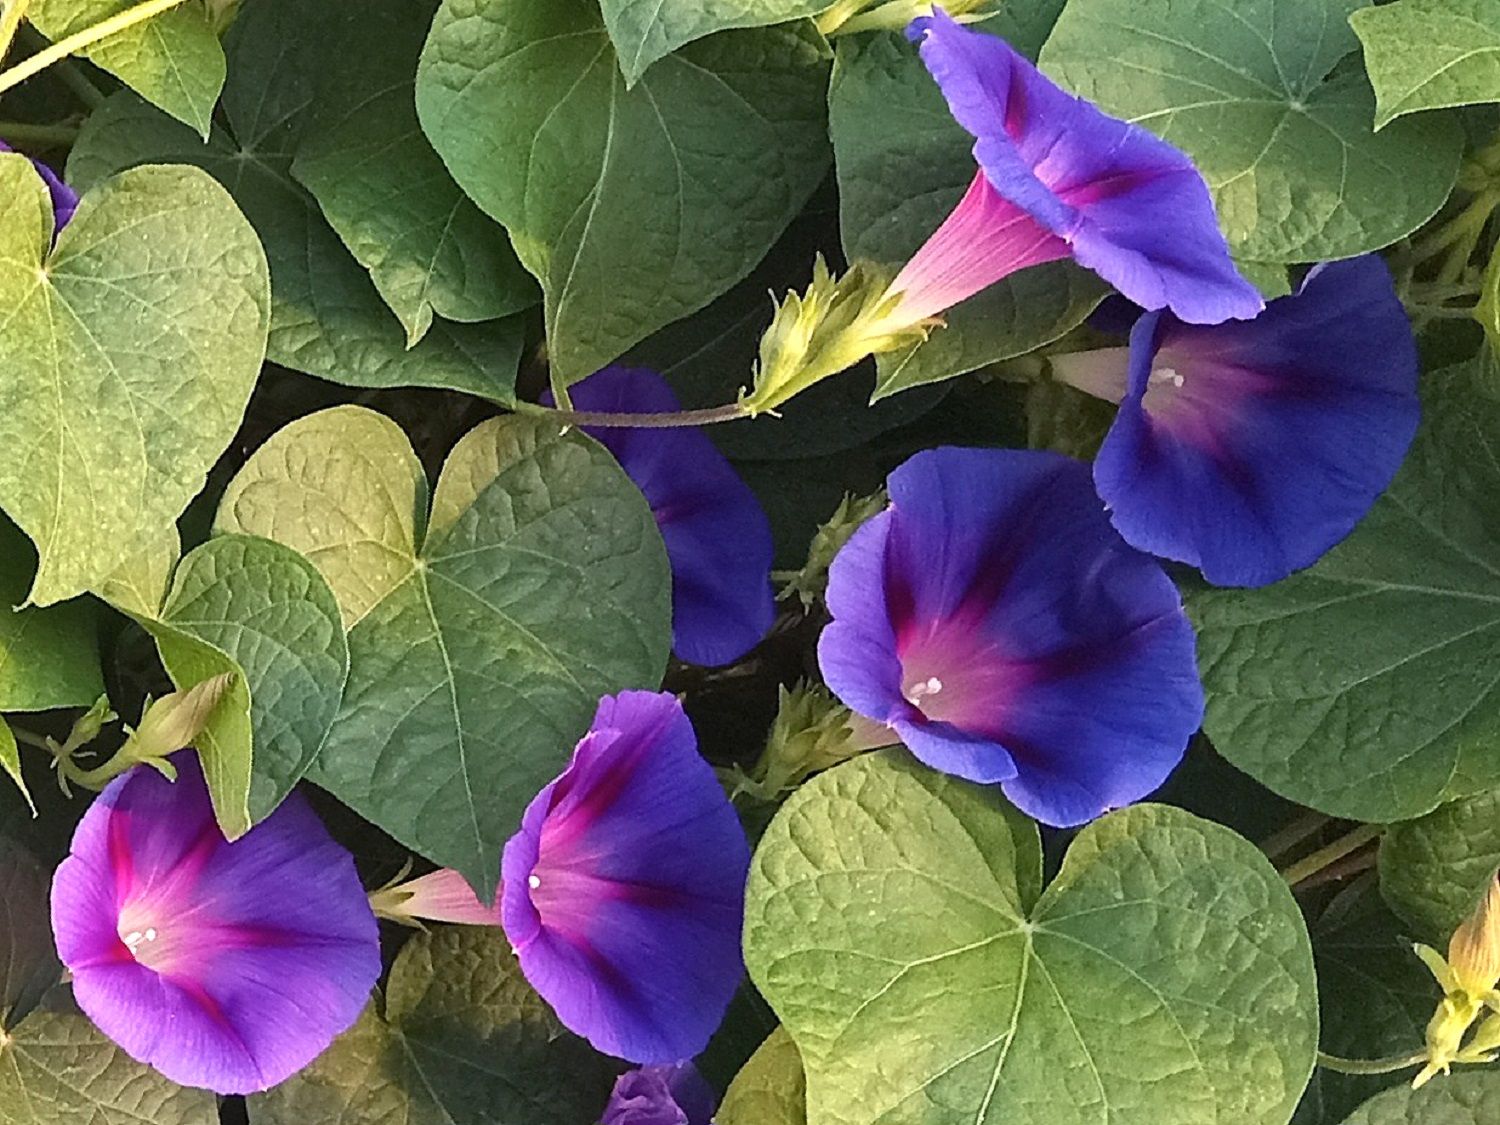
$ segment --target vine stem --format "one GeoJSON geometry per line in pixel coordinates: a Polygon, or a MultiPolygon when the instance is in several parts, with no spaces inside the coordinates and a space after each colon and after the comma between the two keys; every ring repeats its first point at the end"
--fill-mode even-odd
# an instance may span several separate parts
{"type": "Polygon", "coordinates": [[[55,146],[70,146],[75,142],[81,131],[80,126],[64,124],[45,125],[20,122],[0,121],[0,138],[18,145],[55,146]]]}
{"type": "Polygon", "coordinates": [[[29,6],[31,0],[10,0],[0,18],[0,63],[11,50],[14,39],[29,6]]]}
{"type": "Polygon", "coordinates": [[[1352,1075],[1381,1075],[1420,1065],[1427,1061],[1426,1052],[1418,1052],[1406,1055],[1390,1056],[1374,1059],[1349,1059],[1319,1051],[1317,1055],[1317,1062],[1320,1067],[1340,1073],[1352,1075]]]}
{"type": "Polygon", "coordinates": [[[0,73],[0,94],[78,51],[183,4],[187,0],[143,0],[145,1],[65,38],[0,73]]]}
{"type": "Polygon", "coordinates": [[[1365,824],[1358,827],[1301,860],[1285,868],[1281,873],[1287,884],[1294,887],[1378,838],[1384,830],[1384,825],[1365,824]]]}
{"type": "Polygon", "coordinates": [[[532,403],[518,402],[513,405],[517,413],[546,418],[567,426],[602,428],[685,428],[729,422],[749,417],[741,405],[737,403],[711,408],[658,414],[602,413],[551,408],[532,403]]]}
{"type": "Polygon", "coordinates": [[[51,755],[53,751],[48,739],[41,735],[23,728],[7,723],[12,734],[18,743],[45,750],[51,755]]]}
{"type": "Polygon", "coordinates": [[[1273,861],[1280,859],[1302,842],[1319,831],[1330,822],[1331,818],[1324,814],[1313,812],[1306,812],[1265,839],[1260,846],[1264,854],[1273,861]]]}

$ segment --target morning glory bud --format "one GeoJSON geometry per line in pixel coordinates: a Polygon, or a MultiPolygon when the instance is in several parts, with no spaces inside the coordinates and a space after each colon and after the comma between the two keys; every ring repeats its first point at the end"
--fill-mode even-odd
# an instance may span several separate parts
{"type": "Polygon", "coordinates": [[[1492,878],[1482,899],[1474,911],[1454,932],[1449,942],[1448,961],[1457,987],[1476,999],[1489,1000],[1500,980],[1500,878],[1492,878]]]}
{"type": "Polygon", "coordinates": [[[644,1067],[626,1072],[616,1082],[600,1125],[709,1125],[717,1104],[713,1092],[690,1060],[674,1064],[644,1067]]]}
{"type": "Polygon", "coordinates": [[[820,525],[811,542],[807,561],[799,572],[789,580],[782,592],[783,596],[796,594],[807,609],[823,597],[827,587],[828,572],[833,560],[854,532],[868,520],[884,510],[887,504],[887,496],[881,491],[869,496],[860,498],[847,493],[829,520],[820,525]]]}
{"type": "Polygon", "coordinates": [[[836,701],[826,688],[805,684],[791,690],[779,688],[780,706],[764,750],[752,772],[738,779],[737,789],[764,801],[775,801],[814,774],[830,768],[861,753],[897,743],[898,738],[890,728],[856,713],[836,701]]]}

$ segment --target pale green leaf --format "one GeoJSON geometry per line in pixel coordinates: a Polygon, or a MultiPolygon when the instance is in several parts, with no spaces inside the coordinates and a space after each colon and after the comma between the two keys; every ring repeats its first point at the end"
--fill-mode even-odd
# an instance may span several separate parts
{"type": "Polygon", "coordinates": [[[445,927],[413,938],[396,957],[382,1019],[377,999],[356,1024],[313,1064],[276,1089],[249,1099],[251,1125],[308,1125],[315,1122],[399,1122],[403,1125],[584,1125],[600,1118],[613,1077],[608,1062],[577,1038],[564,1032],[547,1006],[526,983],[504,936],[498,929],[445,927]]]}
{"type": "Polygon", "coordinates": [[[24,601],[36,570],[36,553],[27,540],[7,519],[0,515],[0,712],[28,712],[89,705],[104,692],[95,608],[84,598],[49,607],[16,608],[24,601]]]}
{"type": "Polygon", "coordinates": [[[716,1116],[716,1125],[807,1125],[806,1106],[806,1080],[797,1046],[785,1029],[778,1027],[748,1061],[730,1085],[716,1116]]]}
{"type": "Polygon", "coordinates": [[[438,0],[365,0],[360,18],[321,88],[314,115],[298,147],[291,172],[316,197],[325,216],[359,262],[369,270],[376,287],[406,329],[411,345],[426,335],[435,314],[452,321],[475,322],[500,318],[538,303],[536,285],[517,260],[504,230],[481,213],[461,192],[422,133],[414,106],[412,78],[438,0]]]}
{"type": "MultiPolygon", "coordinates": [[[[203,6],[191,1],[106,38],[85,49],[84,57],[116,76],[154,104],[197,131],[200,136],[208,136],[212,114],[225,80],[226,62],[218,37],[203,6]]],[[[31,0],[24,14],[34,26],[55,42],[136,6],[141,0],[31,0]]]]}
{"type": "Polygon", "coordinates": [[[1380,846],[1380,883],[1386,902],[1415,928],[1417,937],[1442,948],[1450,935],[1478,904],[1500,865],[1500,790],[1488,790],[1470,797],[1445,804],[1425,816],[1390,826],[1380,846]]]}
{"type": "MultiPolygon", "coordinates": [[[[162,623],[216,649],[234,662],[237,677],[250,692],[250,743],[243,751],[252,764],[247,808],[252,824],[269,816],[312,765],[338,713],[349,668],[348,647],[336,598],[316,568],[296,551],[278,542],[231,534],[211,540],[184,558],[161,616],[162,623]]],[[[164,662],[181,687],[198,682],[199,653],[190,654],[180,668],[180,646],[165,638],[161,647],[164,662]]],[[[220,706],[235,708],[234,695],[220,706]]]]}
{"type": "Polygon", "coordinates": [[[1500,736],[1500,510],[1493,501],[1500,488],[1500,402],[1477,391],[1471,369],[1461,367],[1425,377],[1423,422],[1403,469],[1353,534],[1312,567],[1272,586],[1255,590],[1191,588],[1186,601],[1199,631],[1199,660],[1209,698],[1205,728],[1217,749],[1232,763],[1284,797],[1334,815],[1369,821],[1391,821],[1420,816],[1444,801],[1500,783],[1500,760],[1493,751],[1500,736]]]}
{"type": "Polygon", "coordinates": [[[132,169],[93,187],[49,254],[53,221],[46,188],[25,158],[0,154],[0,308],[0,382],[11,389],[0,417],[0,446],[10,452],[0,469],[0,506],[37,544],[42,557],[29,600],[43,605],[67,599],[104,582],[135,548],[161,534],[202,488],[207,470],[224,450],[238,427],[265,353],[269,303],[266,259],[254,231],[224,189],[199,170],[185,166],[132,169]]]}
{"type": "Polygon", "coordinates": [[[100,598],[124,612],[139,617],[153,618],[158,616],[181,555],[180,534],[175,526],[171,526],[153,541],[142,546],[126,559],[96,591],[100,598]]]}
{"type": "Polygon", "coordinates": [[[765,834],[751,870],[745,944],[749,972],[800,1048],[807,1076],[808,1120],[826,1125],[982,1125],[1027,1120],[1056,1125],[1197,1125],[1216,1120],[1243,1125],[1284,1125],[1311,1073],[1319,1028],[1312,954],[1301,913],[1281,878],[1256,848],[1226,829],[1165,806],[1137,806],[1105,816],[1076,838],[1057,878],[1028,912],[1017,892],[1015,832],[994,791],[931,772],[898,751],[855,759],[814,779],[789,799],[765,834]]]}
{"type": "Polygon", "coordinates": [[[1401,0],[1356,11],[1349,19],[1364,48],[1366,67],[1377,96],[1376,128],[1382,128],[1400,115],[1423,110],[1500,101],[1500,0],[1401,0]]]}
{"type": "Polygon", "coordinates": [[[828,167],[825,99],[827,68],[820,38],[805,25],[720,33],[668,57],[628,91],[597,8],[590,0],[519,0],[477,7],[466,0],[448,0],[437,14],[417,78],[417,106],[425,131],[466,193],[508,229],[521,260],[543,285],[550,362],[569,383],[588,376],[657,329],[703,307],[750,272],[806,201],[828,167]]]}
{"type": "Polygon", "coordinates": [[[630,687],[659,686],[670,640],[669,574],[661,538],[645,500],[606,451],[586,437],[513,416],[483,423],[452,452],[434,496],[431,528],[414,540],[409,505],[420,497],[412,453],[393,450],[394,434],[366,447],[364,437],[389,425],[350,407],[297,423],[250,462],[244,478],[231,484],[219,524],[310,549],[335,586],[367,607],[350,634],[351,674],[342,713],[310,776],[362,815],[433,862],[458,868],[485,893],[496,883],[500,850],[532,796],[559,772],[604,694],[630,687]],[[385,565],[359,553],[372,533],[392,559],[385,565]],[[334,471],[302,478],[300,466],[327,461],[334,471]],[[342,506],[330,500],[335,486],[349,498],[342,506]]]}
{"type": "Polygon", "coordinates": [[[1357,65],[1339,65],[1358,45],[1347,20],[1366,0],[1255,0],[1228,4],[1217,0],[1070,0],[1042,53],[1043,68],[1066,87],[1098,103],[1104,110],[1148,127],[1192,156],[1213,191],[1221,224],[1237,257],[1258,262],[1304,262],[1347,257],[1388,246],[1426,222],[1446,200],[1455,182],[1463,138],[1457,123],[1440,116],[1402,121],[1374,133],[1375,99],[1368,80],[1357,65]]]}
{"type": "Polygon", "coordinates": [[[1372,1098],[1345,1120],[1344,1125],[1500,1125],[1500,1068],[1487,1067],[1479,1069],[1460,1069],[1450,1077],[1440,1077],[1415,1092],[1404,1082],[1372,1098]]]}
{"type": "Polygon", "coordinates": [[[84,186],[113,171],[148,161],[176,161],[203,166],[230,190],[264,243],[271,270],[273,305],[268,357],[280,365],[343,384],[367,387],[424,386],[461,390],[501,402],[512,399],[523,328],[514,318],[465,326],[437,320],[419,345],[408,350],[407,336],[370,278],[323,216],[314,197],[291,176],[292,161],[318,100],[318,86],[359,18],[359,7],[331,0],[257,0],[242,11],[227,39],[231,67],[222,103],[227,128],[216,128],[208,145],[129,94],[115,95],[90,116],[68,162],[69,181],[84,186]]]}
{"type": "Polygon", "coordinates": [[[602,13],[628,87],[632,87],[651,65],[689,43],[724,30],[762,27],[815,15],[831,5],[832,0],[601,0],[602,13]]]}
{"type": "Polygon", "coordinates": [[[0,1125],[218,1125],[217,1097],[212,1092],[178,1086],[145,1065],[129,1058],[79,1013],[37,1010],[25,1019],[9,1038],[0,1034],[0,1125]]]}
{"type": "Polygon", "coordinates": [[[384,415],[347,405],[307,416],[284,428],[262,445],[235,476],[221,499],[216,527],[220,532],[247,532],[285,543],[314,563],[325,577],[339,603],[346,626],[352,628],[391,592],[409,579],[415,567],[419,527],[429,503],[426,475],[403,431],[384,415]]]}
{"type": "MultiPolygon", "coordinates": [[[[910,44],[894,33],[840,38],[830,99],[830,123],[837,161],[844,246],[849,257],[899,267],[935,231],[962,196],[976,172],[971,137],[953,120],[942,94],[910,44]]],[[[1107,291],[1101,280],[1071,263],[1058,262],[1027,269],[987,289],[945,314],[946,327],[935,330],[927,342],[906,352],[881,357],[875,400],[927,383],[943,380],[1031,351],[1062,336],[1083,321],[1107,291]]]]}
{"type": "MultiPolygon", "coordinates": [[[[0,834],[0,1044],[8,1030],[14,1030],[47,991],[61,978],[62,969],[51,940],[49,904],[50,875],[24,847],[0,834]]],[[[6,736],[4,724],[0,722],[0,739],[6,736]]]]}

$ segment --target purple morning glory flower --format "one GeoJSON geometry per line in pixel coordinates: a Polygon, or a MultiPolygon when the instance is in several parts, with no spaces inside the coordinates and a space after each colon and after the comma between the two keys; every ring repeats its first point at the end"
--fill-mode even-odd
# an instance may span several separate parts
{"type": "Polygon", "coordinates": [[[179,780],[174,784],[149,767],[139,766],[111,783],[86,812],[52,884],[52,923],[60,957],[73,974],[73,992],[84,1013],[128,1054],[178,1083],[228,1094],[266,1090],[306,1066],[359,1017],[381,970],[378,929],[350,855],[334,842],[299,794],[292,794],[271,816],[233,844],[220,834],[196,754],[174,755],[179,780]]]}
{"type": "Polygon", "coordinates": [[[851,710],[890,725],[919,759],[937,769],[980,783],[999,783],[1018,809],[1057,827],[1078,824],[1151,793],[1179,762],[1204,713],[1193,634],[1175,587],[1155,560],[1129,546],[1110,524],[1083,463],[1045,451],[946,448],[918,453],[889,476],[890,507],[859,530],[832,563],[826,600],[834,619],[820,638],[819,661],[828,686],[851,710]]]}
{"type": "Polygon", "coordinates": [[[672,1065],[660,1065],[636,1069],[623,1074],[616,1083],[600,1125],[710,1125],[717,1102],[712,1091],[690,1060],[672,1065]]]}
{"type": "MultiPolygon", "coordinates": [[[[686,663],[719,667],[737,660],[763,640],[775,617],[770,577],[773,549],[770,525],[756,497],[706,435],[689,428],[664,429],[593,427],[584,430],[609,449],[647,498],[664,538],[673,576],[674,653],[686,663]]],[[[652,371],[615,366],[599,371],[571,388],[573,403],[578,410],[614,413],[668,413],[680,410],[680,403],[666,381],[652,371]]]]}
{"type": "Polygon", "coordinates": [[[980,167],[965,198],[890,287],[903,296],[894,316],[912,324],[934,316],[1021,268],[1069,256],[1103,277],[1133,301],[1148,309],[1170,308],[1185,322],[1208,323],[1254,316],[1264,305],[1259,293],[1234,268],[1206,184],[1187,155],[1143,128],[1106,115],[1087,101],[1064,92],[1000,38],[965,28],[939,8],[912,22],[909,32],[958,121],[976,140],[973,152],[980,167]]]}
{"type": "Polygon", "coordinates": [[[678,700],[669,694],[627,692],[602,699],[591,729],[579,743],[568,769],[535,798],[503,854],[502,919],[525,976],[567,1026],[604,1052],[639,1063],[670,1063],[699,1054],[717,1028],[743,975],[739,941],[750,850],[737,816],[711,768],[697,752],[695,733],[678,700]]]}
{"type": "MultiPolygon", "coordinates": [[[[47,186],[52,200],[55,219],[55,229],[59,232],[71,219],[78,205],[79,199],[78,194],[65,184],[50,167],[42,162],[33,159],[32,163],[47,186]]],[[[0,141],[0,152],[13,152],[14,150],[3,141],[0,141]]]]}
{"type": "Polygon", "coordinates": [[[1394,477],[1416,432],[1420,414],[1417,345],[1389,272],[1377,255],[1315,267],[1294,295],[1275,300],[1258,319],[1209,327],[1189,325],[1167,313],[1147,313],[1134,325],[1129,347],[1056,358],[1056,370],[1063,380],[1122,404],[1094,465],[1095,484],[1122,536],[1142,550],[1198,566],[1209,583],[1258,587],[1311,564],[1349,534],[1394,477]]]}

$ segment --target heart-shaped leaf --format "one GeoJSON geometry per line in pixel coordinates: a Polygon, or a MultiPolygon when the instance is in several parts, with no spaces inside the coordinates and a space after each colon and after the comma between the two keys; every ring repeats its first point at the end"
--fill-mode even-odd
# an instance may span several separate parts
{"type": "Polygon", "coordinates": [[[1403,121],[1374,133],[1375,98],[1359,66],[1339,64],[1359,46],[1347,20],[1368,0],[1264,0],[1255,4],[1181,3],[1176,0],[1070,0],[1041,54],[1042,66],[1068,88],[1096,102],[1106,111],[1148,127],[1193,156],[1214,194],[1220,220],[1236,256],[1259,262],[1304,262],[1348,257],[1387,246],[1419,227],[1441,207],[1454,185],[1463,144],[1457,123],[1437,115],[1403,121]]]}
{"type": "Polygon", "coordinates": [[[1424,422],[1397,478],[1352,535],[1312,567],[1270,587],[1255,590],[1191,588],[1186,601],[1199,631],[1199,658],[1209,701],[1204,728],[1225,758],[1279,794],[1333,815],[1385,822],[1420,816],[1445,801],[1500,783],[1500,758],[1493,752],[1500,728],[1500,554],[1500,403],[1476,386],[1476,368],[1462,367],[1424,377],[1424,422]]]}
{"type": "Polygon", "coordinates": [[[806,24],[721,33],[664,60],[628,91],[597,6],[590,0],[520,0],[484,5],[446,0],[434,22],[417,77],[417,106],[424,129],[457,181],[480,207],[508,228],[522,262],[540,280],[545,297],[550,362],[570,383],[584,378],[659,328],[703,307],[751,271],[807,200],[827,169],[825,46],[806,24]]]}
{"type": "Polygon", "coordinates": [[[1228,830],[1166,806],[1139,806],[1110,814],[1077,837],[1058,876],[1030,910],[1017,883],[1015,833],[1035,833],[1004,813],[997,792],[933,773],[897,751],[856,759],[816,778],[788,800],[764,836],[753,864],[747,909],[746,958],[752,977],[799,1046],[807,1074],[808,1119],[826,1125],[992,1125],[1028,1118],[1053,1124],[1196,1125],[1218,1119],[1242,1125],[1285,1125],[1311,1073],[1317,1042],[1317,1002],[1310,944],[1300,912],[1280,876],[1256,849],[1228,830]]]}
{"type": "Polygon", "coordinates": [[[601,0],[602,14],[628,87],[633,87],[649,66],[690,42],[724,30],[767,26],[813,15],[831,6],[832,0],[601,0]]]}
{"type": "Polygon", "coordinates": [[[1476,1070],[1460,1070],[1452,1076],[1433,1081],[1414,1091],[1404,1083],[1376,1095],[1347,1118],[1343,1125],[1500,1125],[1500,1072],[1492,1067],[1476,1070]]]}
{"type": "Polygon", "coordinates": [[[231,67],[221,106],[226,127],[216,128],[208,144],[130,94],[117,94],[91,115],[68,161],[69,181],[83,186],[117,170],[150,161],[178,161],[202,166],[230,190],[263,241],[270,264],[274,303],[268,354],[274,363],[339,383],[368,387],[421,386],[457,389],[499,401],[512,398],[523,330],[514,319],[469,325],[435,321],[419,345],[409,348],[407,335],[370,278],[326,220],[313,196],[292,177],[292,163],[318,103],[320,85],[360,21],[361,7],[336,0],[257,0],[245,6],[226,39],[231,67]]]}
{"type": "Polygon", "coordinates": [[[264,357],[270,304],[266,259],[255,233],[224,189],[195,167],[145,167],[122,173],[91,190],[49,254],[53,220],[46,187],[25,158],[0,154],[0,308],[0,384],[8,388],[0,419],[0,506],[36,542],[41,559],[29,599],[40,606],[68,599],[105,581],[136,545],[155,537],[181,513],[237,430],[264,357]]]}
{"type": "Polygon", "coordinates": [[[501,850],[531,798],[559,772],[604,693],[660,685],[670,642],[669,573],[661,537],[644,498],[610,455],[592,440],[545,423],[508,416],[482,424],[455,447],[439,481],[425,538],[409,506],[420,495],[413,454],[362,442],[373,431],[390,444],[389,423],[360,408],[344,408],[298,420],[260,450],[231,485],[219,515],[220,528],[278,538],[323,566],[345,609],[367,607],[350,634],[351,672],[344,707],[310,777],[394,837],[440,864],[460,869],[484,895],[494,890],[501,850]],[[373,560],[360,543],[372,526],[391,561],[373,560]],[[300,465],[325,465],[304,478],[300,465]]]}
{"type": "Polygon", "coordinates": [[[540,296],[533,280],[518,261],[504,231],[464,196],[421,131],[414,105],[412,79],[438,0],[366,0],[319,92],[315,111],[299,145],[291,172],[317,199],[326,218],[370,275],[383,299],[402,322],[411,346],[423,339],[436,316],[465,323],[496,319],[536,305],[540,296]]]}

